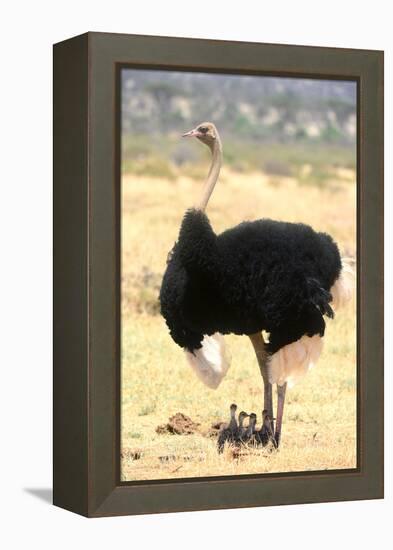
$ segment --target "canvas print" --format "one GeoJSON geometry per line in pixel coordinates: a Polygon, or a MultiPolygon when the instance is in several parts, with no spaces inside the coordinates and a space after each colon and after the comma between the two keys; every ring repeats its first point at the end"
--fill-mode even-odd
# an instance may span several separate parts
{"type": "Polygon", "coordinates": [[[121,72],[121,191],[121,359],[120,380],[121,402],[121,478],[124,483],[146,480],[349,469],[357,467],[356,215],[357,83],[353,81],[222,74],[123,68],[121,72]]]}

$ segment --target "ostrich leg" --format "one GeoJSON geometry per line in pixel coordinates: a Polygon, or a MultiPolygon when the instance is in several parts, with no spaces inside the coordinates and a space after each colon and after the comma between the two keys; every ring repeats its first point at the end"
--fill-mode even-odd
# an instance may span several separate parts
{"type": "Polygon", "coordinates": [[[277,385],[277,408],[276,425],[276,429],[274,438],[276,443],[277,448],[279,447],[281,434],[282,422],[284,404],[287,384],[286,382],[281,386],[277,385]]]}
{"type": "Polygon", "coordinates": [[[272,385],[269,381],[267,367],[267,354],[265,348],[265,344],[262,333],[256,333],[249,336],[255,351],[258,363],[263,380],[264,386],[264,408],[268,413],[271,419],[271,431],[274,435],[273,404],[272,391],[272,385]]]}

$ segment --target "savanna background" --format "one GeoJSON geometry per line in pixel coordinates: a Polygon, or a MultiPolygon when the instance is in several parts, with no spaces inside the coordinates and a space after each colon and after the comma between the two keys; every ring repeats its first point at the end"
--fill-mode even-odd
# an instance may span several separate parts
{"type": "Polygon", "coordinates": [[[282,442],[279,452],[251,448],[236,456],[228,447],[222,456],[217,454],[214,424],[227,420],[230,402],[249,412],[256,412],[260,420],[262,405],[262,381],[251,344],[246,337],[226,336],[232,356],[232,366],[218,390],[211,390],[202,385],[185,361],[182,350],[173,343],[159,311],[158,294],[168,252],[175,242],[184,211],[195,202],[210,164],[209,150],[197,141],[180,139],[181,134],[204,120],[212,120],[219,129],[224,149],[224,167],[208,207],[208,214],[214,229],[219,232],[242,221],[268,217],[289,221],[301,221],[332,234],[345,257],[356,258],[356,85],[350,82],[134,70],[122,70],[122,230],[122,277],[121,468],[123,481],[258,473],[352,468],[356,466],[356,340],[355,301],[327,324],[324,351],[316,367],[298,385],[287,391],[282,442]],[[193,421],[186,434],[178,435],[168,432],[164,426],[175,413],[182,413],[193,421]]]}

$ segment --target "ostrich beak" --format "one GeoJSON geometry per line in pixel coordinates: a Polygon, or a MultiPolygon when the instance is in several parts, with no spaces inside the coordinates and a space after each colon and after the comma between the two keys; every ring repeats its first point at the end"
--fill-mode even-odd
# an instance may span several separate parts
{"type": "Polygon", "coordinates": [[[198,129],[193,129],[183,134],[182,137],[197,137],[201,134],[196,130],[198,129]]]}

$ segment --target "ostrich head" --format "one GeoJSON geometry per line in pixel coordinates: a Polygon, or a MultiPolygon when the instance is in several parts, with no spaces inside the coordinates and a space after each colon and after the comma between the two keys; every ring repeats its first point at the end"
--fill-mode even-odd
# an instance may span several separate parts
{"type": "Polygon", "coordinates": [[[239,415],[239,425],[242,426],[245,419],[246,418],[249,416],[245,411],[241,411],[239,415]]]}
{"type": "Polygon", "coordinates": [[[251,413],[249,416],[249,420],[250,426],[255,426],[257,418],[256,414],[255,413],[251,413]]]}
{"type": "Polygon", "coordinates": [[[182,137],[194,137],[198,138],[201,142],[205,144],[212,150],[216,147],[221,148],[221,143],[219,135],[217,129],[213,123],[209,122],[203,122],[190,131],[185,133],[182,137]]]}

